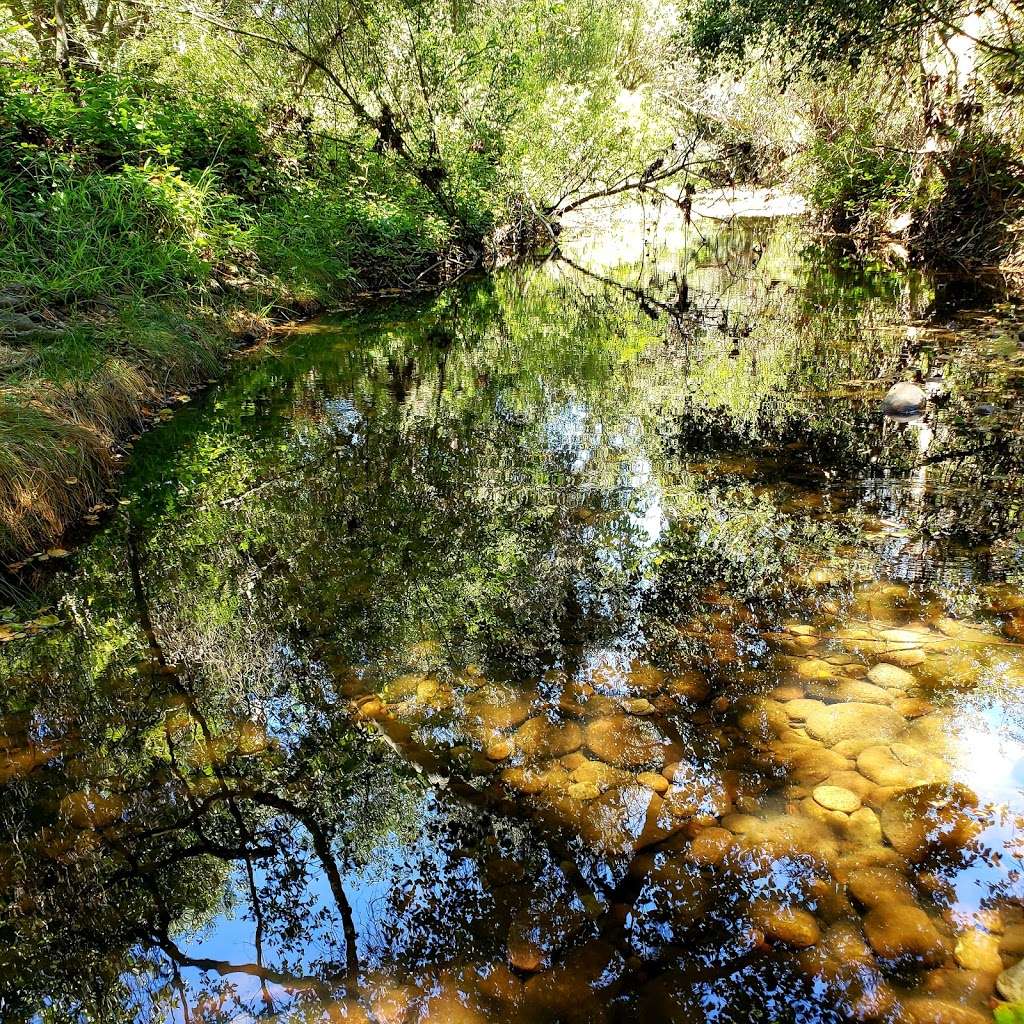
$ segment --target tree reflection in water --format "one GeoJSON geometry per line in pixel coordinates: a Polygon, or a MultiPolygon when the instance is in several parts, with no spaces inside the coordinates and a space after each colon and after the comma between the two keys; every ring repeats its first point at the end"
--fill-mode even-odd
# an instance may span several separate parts
{"type": "Polygon", "coordinates": [[[252,357],[236,380],[140,443],[124,509],[55,576],[26,566],[0,655],[3,685],[0,1006],[5,1020],[637,1020],[986,1020],[997,971],[1024,953],[1019,864],[1021,717],[1017,516],[1021,454],[1015,354],[995,321],[938,322],[926,282],[844,267],[817,251],[795,260],[791,226],[732,226],[699,250],[652,254],[645,267],[608,265],[586,255],[503,273],[419,305],[305,328],[278,351],[252,357]],[[876,401],[894,375],[943,366],[947,397],[927,414],[932,438],[923,459],[910,430],[882,429],[876,401]],[[980,420],[971,411],[982,393],[998,407],[980,420]]]}

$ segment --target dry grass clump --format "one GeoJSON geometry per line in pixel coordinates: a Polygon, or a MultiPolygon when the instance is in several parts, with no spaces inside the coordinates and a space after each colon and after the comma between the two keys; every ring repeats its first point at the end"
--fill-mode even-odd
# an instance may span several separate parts
{"type": "Polygon", "coordinates": [[[102,495],[118,465],[114,455],[118,442],[140,427],[169,393],[191,389],[217,371],[218,357],[229,339],[223,332],[212,332],[205,341],[196,340],[193,331],[134,326],[130,346],[117,346],[107,336],[71,335],[41,347],[21,350],[19,359],[0,363],[0,558],[5,560],[56,538],[102,495]]]}

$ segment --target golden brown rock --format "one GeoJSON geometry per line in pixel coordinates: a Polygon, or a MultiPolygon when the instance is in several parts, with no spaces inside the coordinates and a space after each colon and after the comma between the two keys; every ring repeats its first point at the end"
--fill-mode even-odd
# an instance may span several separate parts
{"type": "Polygon", "coordinates": [[[978,929],[971,929],[959,935],[954,950],[954,955],[958,964],[967,970],[978,971],[985,973],[999,974],[1003,969],[1002,961],[999,952],[999,937],[978,929]]]}
{"type": "Polygon", "coordinates": [[[971,1007],[941,999],[928,997],[912,997],[902,1001],[906,1019],[912,1024],[991,1024],[991,1016],[971,1007]]]}
{"type": "Polygon", "coordinates": [[[651,696],[661,691],[665,686],[667,676],[665,672],[653,666],[634,662],[626,678],[626,687],[630,693],[646,696],[651,696]]]}
{"type": "Polygon", "coordinates": [[[862,807],[852,814],[846,823],[844,832],[851,842],[862,845],[874,845],[882,843],[883,835],[880,821],[878,816],[871,808],[862,807]]]}
{"type": "Polygon", "coordinates": [[[511,742],[505,739],[500,739],[493,742],[486,747],[485,754],[488,759],[494,761],[501,761],[510,757],[513,751],[513,746],[511,742]]]}
{"type": "Polygon", "coordinates": [[[496,684],[487,684],[472,693],[466,700],[470,718],[488,733],[504,731],[518,726],[528,718],[532,701],[532,695],[520,693],[512,688],[496,684]]]}
{"type": "Polygon", "coordinates": [[[637,782],[651,789],[658,794],[663,794],[669,789],[669,782],[663,774],[651,772],[643,772],[636,776],[637,782]]]}
{"type": "Polygon", "coordinates": [[[648,720],[619,715],[613,715],[590,722],[586,727],[584,740],[589,750],[600,759],[621,768],[635,771],[663,763],[666,741],[655,725],[648,720]]]}
{"type": "Polygon", "coordinates": [[[804,970],[813,977],[824,982],[830,998],[842,1014],[858,1022],[874,1021],[884,1017],[895,1007],[895,995],[883,977],[858,927],[850,922],[840,922],[831,926],[816,946],[800,953],[799,961],[804,970]]]}
{"type": "Polygon", "coordinates": [[[931,713],[935,710],[934,706],[923,698],[911,697],[901,697],[893,701],[893,708],[906,719],[915,719],[931,713]]]}
{"type": "Polygon", "coordinates": [[[898,852],[912,861],[921,861],[931,848],[957,849],[965,845],[980,829],[980,825],[970,812],[978,802],[976,796],[961,784],[927,784],[894,794],[885,804],[880,815],[884,836],[898,852]]]}
{"type": "Polygon", "coordinates": [[[552,723],[545,716],[538,716],[525,721],[513,735],[513,743],[517,751],[530,760],[545,758],[560,757],[574,752],[581,746],[583,739],[583,731],[574,721],[561,725],[552,723]]]}
{"type": "Polygon", "coordinates": [[[891,689],[904,690],[916,684],[916,678],[904,669],[891,663],[881,662],[872,667],[867,675],[867,679],[872,683],[884,688],[891,689]]]}
{"type": "Polygon", "coordinates": [[[851,814],[861,807],[861,799],[856,793],[848,789],[833,785],[821,784],[814,789],[812,795],[815,801],[826,809],[851,814]]]}
{"type": "Polygon", "coordinates": [[[947,954],[947,945],[935,925],[925,912],[911,903],[897,902],[879,902],[865,916],[863,924],[865,934],[870,945],[879,956],[888,960],[908,959],[928,965],[940,964],[947,954]]]}
{"type": "Polygon", "coordinates": [[[878,744],[867,748],[858,755],[857,767],[860,772],[878,785],[905,788],[941,781],[948,772],[942,761],[906,743],[878,744]]]}
{"type": "Polygon", "coordinates": [[[769,938],[796,948],[804,948],[812,945],[818,941],[821,933],[817,921],[809,911],[793,905],[787,905],[775,900],[765,899],[751,904],[748,915],[753,924],[769,938]]]}
{"type": "Polygon", "coordinates": [[[850,703],[829,705],[810,713],[805,721],[808,734],[830,746],[843,741],[871,740],[877,743],[895,738],[904,728],[904,720],[891,708],[881,705],[852,702],[850,703]]]}
{"type": "Polygon", "coordinates": [[[919,665],[925,662],[926,658],[924,651],[920,649],[908,649],[908,650],[889,651],[886,656],[889,660],[898,666],[905,667],[911,667],[919,665]]]}
{"type": "Polygon", "coordinates": [[[913,903],[915,896],[913,888],[904,876],[891,868],[879,867],[865,867],[851,871],[846,879],[847,889],[857,902],[868,908],[887,903],[913,903]]]}
{"type": "Polygon", "coordinates": [[[784,710],[788,717],[795,721],[801,722],[805,721],[808,715],[824,706],[822,701],[800,697],[800,698],[790,700],[783,705],[784,710]]]}
{"type": "Polygon", "coordinates": [[[720,864],[735,844],[734,834],[725,828],[710,827],[704,829],[691,841],[688,851],[688,856],[691,861],[703,866],[708,866],[720,864]]]}
{"type": "Polygon", "coordinates": [[[836,700],[847,702],[858,702],[880,704],[891,704],[893,700],[891,693],[883,688],[873,683],[861,680],[845,680],[838,683],[835,689],[836,700]]]}
{"type": "Polygon", "coordinates": [[[668,681],[666,687],[667,692],[677,698],[699,703],[707,700],[710,694],[710,687],[707,680],[699,673],[694,670],[672,676],[668,681]]]}

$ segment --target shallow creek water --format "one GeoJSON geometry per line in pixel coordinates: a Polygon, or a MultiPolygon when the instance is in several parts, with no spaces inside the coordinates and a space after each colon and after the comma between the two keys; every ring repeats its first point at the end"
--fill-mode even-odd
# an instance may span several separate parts
{"type": "Polygon", "coordinates": [[[3,1021],[353,1021],[366,1022],[883,1021],[937,1024],[1010,1020],[995,979],[1024,956],[1024,576],[1020,392],[1024,363],[1017,309],[990,293],[847,261],[812,247],[791,221],[646,225],[634,219],[564,245],[566,259],[502,271],[429,300],[311,324],[242,359],[230,379],[138,442],[120,504],[79,548],[31,560],[6,581],[0,648],[0,1013],[3,1021]],[[920,422],[884,421],[879,405],[887,386],[920,372],[936,397],[920,422]]]}

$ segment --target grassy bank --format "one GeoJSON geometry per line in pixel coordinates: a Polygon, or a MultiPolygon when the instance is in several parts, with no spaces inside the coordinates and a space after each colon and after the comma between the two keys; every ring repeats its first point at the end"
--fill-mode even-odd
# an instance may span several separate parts
{"type": "Polygon", "coordinates": [[[258,336],[274,318],[305,314],[367,289],[414,287],[439,278],[467,233],[439,212],[421,185],[366,148],[356,150],[316,135],[288,109],[258,112],[241,104],[102,74],[66,84],[24,62],[0,65],[0,559],[54,542],[68,524],[101,500],[117,467],[120,446],[175,397],[222,373],[226,351],[258,336]]]}

